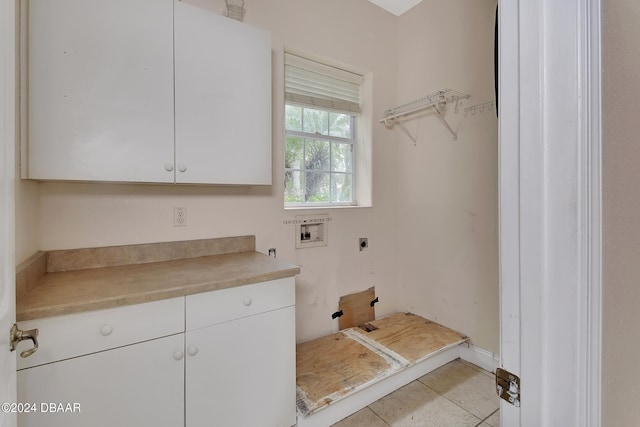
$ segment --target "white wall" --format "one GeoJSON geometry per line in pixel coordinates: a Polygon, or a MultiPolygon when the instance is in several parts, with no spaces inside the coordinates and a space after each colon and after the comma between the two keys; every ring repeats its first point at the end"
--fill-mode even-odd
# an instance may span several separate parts
{"type": "MultiPolygon", "coordinates": [[[[457,142],[433,114],[406,123],[407,127],[419,135],[416,146],[398,129],[394,129],[394,144],[398,152],[398,183],[400,202],[398,247],[402,304],[410,310],[467,334],[476,345],[495,353],[499,353],[498,258],[498,182],[497,121],[494,110],[464,117],[463,111],[455,115],[453,106],[448,106],[447,117],[459,133],[457,142]]],[[[451,88],[471,95],[467,106],[494,100],[493,50],[496,0],[425,0],[399,19],[399,44],[398,103],[404,103],[444,88],[451,88]]]]}
{"type": "MultiPolygon", "coordinates": [[[[415,149],[399,130],[389,130],[375,120],[373,126],[373,207],[314,211],[330,214],[328,247],[295,250],[294,227],[282,222],[310,212],[283,210],[283,128],[283,47],[299,50],[373,72],[373,108],[374,120],[395,103],[447,86],[472,93],[474,102],[492,99],[492,35],[495,0],[454,0],[446,2],[426,0],[399,19],[365,0],[246,0],[245,22],[269,30],[273,38],[273,187],[218,187],[59,183],[25,183],[19,186],[18,251],[19,262],[38,249],[46,250],[256,234],[258,251],[277,248],[279,258],[300,264],[302,272],[297,278],[297,340],[307,340],[337,329],[337,323],[329,316],[336,310],[339,296],[375,286],[381,302],[375,306],[378,316],[408,308],[470,335],[482,347],[497,352],[497,125],[491,114],[460,120],[460,140],[454,143],[441,125],[429,117],[422,121],[420,139],[415,149]],[[187,206],[186,228],[173,228],[173,206],[187,206]],[[358,252],[358,237],[369,237],[370,250],[358,252]],[[452,15],[448,24],[438,14],[452,15]],[[484,33],[491,41],[479,41],[484,33]],[[28,207],[29,215],[20,216],[28,207]]],[[[187,0],[219,13],[224,9],[224,0],[187,0]]]]}
{"type": "MultiPolygon", "coordinates": [[[[40,249],[39,240],[39,205],[38,184],[34,182],[22,181],[17,175],[16,180],[15,204],[16,212],[16,261],[20,263],[40,249]]],[[[19,176],[19,166],[16,164],[16,168],[19,176]]]]}
{"type": "MultiPolygon", "coordinates": [[[[15,159],[16,163],[15,170],[16,177],[15,200],[16,219],[15,223],[16,231],[16,261],[18,264],[36,252],[40,249],[39,237],[39,185],[37,181],[21,180],[20,176],[21,148],[19,141],[23,134],[27,133],[27,123],[18,116],[17,119],[16,128],[18,141],[15,152],[15,159]]],[[[20,86],[16,84],[16,97],[17,109],[22,115],[26,110],[26,105],[21,102],[20,86]]],[[[16,6],[17,22],[21,19],[19,8],[20,7],[16,6]]],[[[20,80],[20,71],[16,70],[16,80],[20,80]]],[[[22,57],[26,56],[21,54],[22,57]]]]}
{"type": "Polygon", "coordinates": [[[605,0],[603,4],[603,80],[602,84],[603,124],[603,305],[602,426],[640,426],[640,408],[637,403],[640,396],[640,373],[637,356],[640,351],[640,262],[640,227],[638,223],[640,216],[640,174],[638,170],[640,159],[640,145],[638,141],[637,114],[636,106],[640,97],[640,82],[638,71],[640,67],[640,4],[635,0],[605,0]]]}

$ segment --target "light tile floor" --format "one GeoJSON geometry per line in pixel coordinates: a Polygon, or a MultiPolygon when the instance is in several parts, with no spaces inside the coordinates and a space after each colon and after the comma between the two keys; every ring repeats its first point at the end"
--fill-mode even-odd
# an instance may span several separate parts
{"type": "Polygon", "coordinates": [[[393,392],[333,426],[338,427],[433,427],[465,426],[499,427],[499,400],[495,391],[495,380],[493,374],[467,362],[457,359],[393,392]]]}

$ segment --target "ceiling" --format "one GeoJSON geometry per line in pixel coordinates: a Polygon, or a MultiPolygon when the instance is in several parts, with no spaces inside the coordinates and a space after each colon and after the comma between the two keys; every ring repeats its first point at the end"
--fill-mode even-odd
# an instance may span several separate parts
{"type": "Polygon", "coordinates": [[[371,2],[393,14],[397,16],[401,15],[422,1],[423,0],[368,0],[371,2]]]}

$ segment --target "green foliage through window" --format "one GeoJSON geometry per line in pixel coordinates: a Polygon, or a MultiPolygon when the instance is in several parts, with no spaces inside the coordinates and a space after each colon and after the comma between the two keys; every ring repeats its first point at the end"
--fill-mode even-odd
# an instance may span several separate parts
{"type": "Polygon", "coordinates": [[[353,172],[354,116],[319,109],[290,105],[285,106],[285,174],[284,178],[285,190],[285,204],[292,205],[315,204],[349,204],[353,202],[353,172]]]}

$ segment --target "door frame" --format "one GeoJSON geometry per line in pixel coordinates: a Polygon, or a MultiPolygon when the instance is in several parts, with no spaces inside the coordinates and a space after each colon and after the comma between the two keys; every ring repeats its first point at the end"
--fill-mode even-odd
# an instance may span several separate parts
{"type": "Polygon", "coordinates": [[[602,298],[601,259],[601,120],[600,93],[601,70],[601,0],[500,0],[499,174],[500,202],[500,281],[501,366],[521,377],[521,407],[517,408],[501,400],[501,422],[503,426],[574,425],[599,426],[601,422],[601,311],[602,298]]]}
{"type": "MultiPolygon", "coordinates": [[[[15,320],[15,153],[17,129],[16,120],[16,0],[0,1],[0,379],[0,402],[16,402],[16,364],[15,353],[9,353],[9,329],[15,320]]],[[[16,427],[16,414],[0,412],[0,426],[16,427]]]]}

